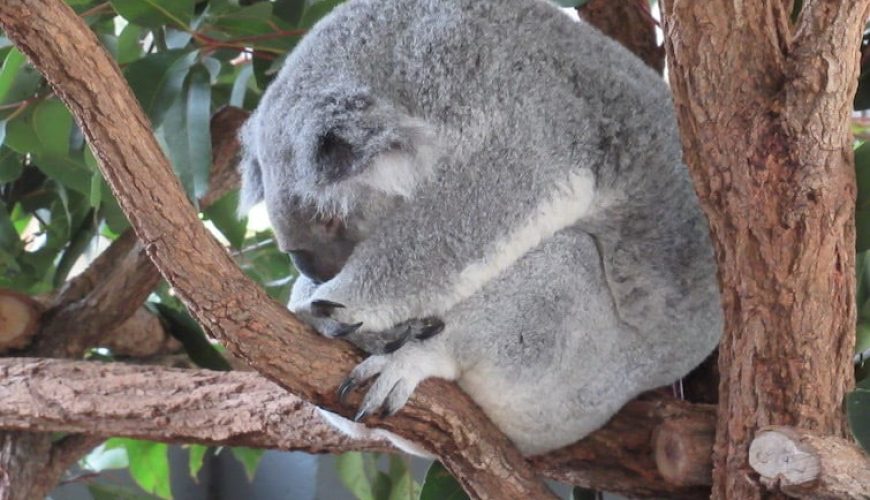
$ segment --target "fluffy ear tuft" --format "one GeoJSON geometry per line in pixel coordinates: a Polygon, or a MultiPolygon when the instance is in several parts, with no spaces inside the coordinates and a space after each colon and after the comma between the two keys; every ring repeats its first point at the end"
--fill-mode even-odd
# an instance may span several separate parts
{"type": "Polygon", "coordinates": [[[264,187],[262,179],[262,172],[258,161],[246,154],[240,163],[239,168],[242,177],[238,213],[239,217],[246,215],[250,209],[264,199],[264,187]]]}
{"type": "Polygon", "coordinates": [[[335,130],[330,130],[318,139],[317,152],[317,164],[325,180],[332,182],[336,181],[343,177],[347,172],[351,171],[356,155],[352,144],[337,134],[335,130]]]}
{"type": "Polygon", "coordinates": [[[265,194],[261,167],[255,155],[256,142],[254,135],[253,116],[242,127],[238,135],[239,141],[242,147],[238,169],[241,176],[241,184],[238,214],[240,218],[247,214],[252,207],[264,199],[265,194]]]}

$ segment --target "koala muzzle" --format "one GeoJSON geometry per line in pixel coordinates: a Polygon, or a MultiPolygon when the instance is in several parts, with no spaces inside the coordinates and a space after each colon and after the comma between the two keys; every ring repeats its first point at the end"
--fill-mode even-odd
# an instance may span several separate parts
{"type": "Polygon", "coordinates": [[[297,270],[317,284],[320,284],[330,280],[337,274],[338,270],[326,269],[333,266],[325,266],[318,262],[318,259],[313,252],[305,250],[292,250],[287,252],[290,256],[297,270]]]}

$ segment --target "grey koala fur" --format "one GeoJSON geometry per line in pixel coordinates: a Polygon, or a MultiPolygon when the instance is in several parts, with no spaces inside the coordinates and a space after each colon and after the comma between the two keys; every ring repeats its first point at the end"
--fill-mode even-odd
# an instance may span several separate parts
{"type": "Polygon", "coordinates": [[[379,410],[398,411],[421,380],[432,376],[455,380],[526,455],[568,445],[603,425],[627,401],[646,390],[673,382],[702,361],[714,349],[723,327],[713,254],[706,224],[683,163],[669,92],[661,77],[613,41],[542,0],[350,0],[317,24],[294,50],[242,132],[243,209],[264,198],[279,243],[310,276],[297,279],[289,307],[326,336],[345,338],[373,354],[352,371],[343,392],[377,375],[357,417],[379,410]]]}

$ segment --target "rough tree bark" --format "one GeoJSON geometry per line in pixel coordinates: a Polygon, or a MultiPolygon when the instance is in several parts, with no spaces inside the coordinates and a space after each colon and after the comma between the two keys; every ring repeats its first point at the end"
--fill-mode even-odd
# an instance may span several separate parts
{"type": "Polygon", "coordinates": [[[769,424],[796,426],[835,436],[846,434],[841,401],[853,383],[852,364],[855,318],[854,293],[854,203],[855,191],[850,124],[851,103],[857,84],[859,46],[870,0],[807,0],[796,22],[790,20],[792,1],[745,2],[734,0],[707,0],[699,2],[668,0],[663,2],[669,68],[686,159],[708,216],[717,252],[726,326],[720,349],[720,408],[714,458],[714,498],[747,499],[771,497],[748,464],[748,447],[756,429],[769,424]]]}
{"type": "Polygon", "coordinates": [[[761,429],[750,446],[749,461],[754,470],[759,473],[764,484],[774,485],[790,497],[827,500],[857,500],[870,498],[870,459],[860,447],[850,441],[829,436],[822,436],[805,430],[778,426],[761,429]]]}
{"type": "MultiPolygon", "coordinates": [[[[130,437],[166,442],[180,442],[224,446],[248,446],[275,449],[338,453],[351,450],[392,450],[386,442],[371,438],[353,440],[338,432],[321,419],[314,407],[257,374],[250,372],[220,372],[108,363],[19,358],[0,360],[0,376],[5,381],[0,387],[0,428],[22,431],[80,433],[130,437]]],[[[534,470],[550,478],[630,495],[675,498],[704,498],[709,490],[699,483],[683,482],[684,486],[670,484],[656,473],[657,466],[651,449],[652,435],[673,420],[684,426],[699,429],[712,436],[715,426],[714,406],[659,399],[642,399],[631,403],[605,427],[579,443],[554,453],[532,458],[530,463],[534,470]]],[[[711,437],[697,442],[709,455],[713,445],[711,437]]]]}
{"type": "MultiPolygon", "coordinates": [[[[160,279],[159,273],[150,261],[131,230],[117,240],[80,275],[69,281],[49,302],[49,307],[38,319],[38,330],[33,343],[23,351],[31,356],[80,358],[89,348],[99,345],[112,347],[119,353],[147,356],[156,354],[171,347],[175,341],[154,324],[155,318],[139,307],[160,279]]],[[[50,434],[36,434],[24,432],[2,432],[0,436],[0,469],[0,500],[44,498],[56,484],[62,473],[103,439],[95,436],[73,435],[54,443],[50,434]]],[[[209,189],[201,204],[207,206],[237,185],[238,177],[233,160],[239,147],[235,135],[247,113],[237,108],[225,108],[214,115],[211,124],[214,151],[219,154],[213,166],[209,189]]]]}
{"type": "Polygon", "coordinates": [[[657,43],[655,30],[656,22],[651,14],[649,0],[591,0],[582,6],[577,8],[578,13],[583,19],[627,48],[640,58],[649,66],[661,73],[664,68],[664,48],[657,43]]]}
{"type": "MultiPolygon", "coordinates": [[[[151,132],[149,124],[118,69],[92,33],[67,5],[58,0],[10,0],[0,3],[0,22],[7,35],[51,83],[57,95],[67,104],[100,160],[101,169],[149,255],[200,323],[227,346],[230,351],[249,362],[257,370],[308,401],[350,417],[353,410],[340,404],[334,390],[360,357],[351,347],[321,338],[290,315],[283,306],[274,302],[240,272],[222,247],[207,232],[192,210],[151,132]]],[[[552,494],[534,474],[511,444],[455,385],[436,380],[425,381],[402,412],[391,418],[371,422],[428,447],[450,469],[471,495],[481,498],[552,498],[552,494]]]]}

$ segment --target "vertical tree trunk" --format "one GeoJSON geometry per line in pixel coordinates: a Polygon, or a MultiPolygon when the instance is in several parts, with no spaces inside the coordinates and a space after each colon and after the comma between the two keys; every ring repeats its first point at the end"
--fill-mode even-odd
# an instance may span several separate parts
{"type": "Polygon", "coordinates": [[[856,88],[860,39],[870,0],[807,0],[797,21],[791,21],[791,1],[748,2],[733,0],[676,1],[664,1],[666,51],[686,159],[709,220],[717,254],[727,328],[720,347],[720,403],[714,459],[714,498],[749,499],[776,496],[766,493],[748,464],[748,447],[755,431],[766,424],[792,425],[840,436],[846,434],[841,402],[853,383],[851,362],[854,340],[854,205],[855,189],[850,126],[851,101],[856,88]]]}
{"type": "Polygon", "coordinates": [[[655,21],[651,14],[649,0],[591,0],[577,9],[580,17],[630,50],[652,68],[661,73],[664,67],[664,48],[658,45],[656,38],[655,21]]]}

